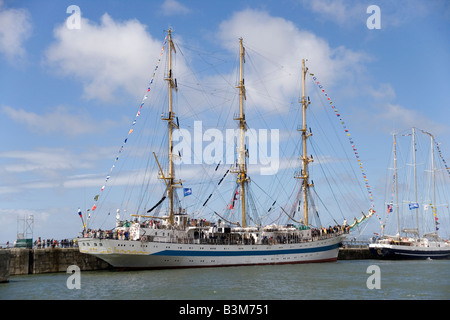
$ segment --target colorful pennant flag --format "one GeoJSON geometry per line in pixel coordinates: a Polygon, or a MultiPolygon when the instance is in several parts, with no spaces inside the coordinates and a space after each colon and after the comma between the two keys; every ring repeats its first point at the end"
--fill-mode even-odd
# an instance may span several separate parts
{"type": "Polygon", "coordinates": [[[441,159],[443,163],[445,168],[447,171],[450,177],[450,166],[448,166],[446,161],[442,154],[442,153],[439,146],[440,143],[436,142],[436,140],[434,140],[435,142],[436,148],[438,152],[439,156],[441,159]]]}
{"type": "Polygon", "coordinates": [[[435,230],[438,231],[439,229],[438,225],[441,223],[438,222],[438,218],[436,213],[436,209],[431,203],[430,206],[432,209],[435,222],[435,230]]]}
{"type": "MultiPolygon", "coordinates": [[[[148,94],[151,90],[151,85],[152,85],[156,75],[156,72],[158,69],[161,58],[164,52],[165,46],[167,42],[167,35],[164,40],[163,45],[161,49],[160,55],[153,73],[152,76],[151,80],[147,87],[146,92],[140,103],[139,108],[136,114],[136,116],[131,125],[132,128],[136,123],[137,119],[140,115],[141,114],[141,110],[145,102],[148,98],[148,94]]],[[[134,129],[130,128],[127,136],[124,140],[123,144],[119,150],[119,154],[123,151],[124,147],[128,140],[128,136],[132,133],[133,133],[134,129]]],[[[105,188],[106,184],[110,177],[109,173],[106,177],[105,182],[100,191],[102,192],[105,188]]],[[[98,193],[94,198],[95,201],[98,201],[100,195],[98,193]]],[[[97,207],[95,203],[90,211],[94,211],[97,207]]],[[[117,155],[114,160],[114,163],[118,161],[119,160],[119,156],[117,155]]],[[[115,167],[115,164],[113,164],[110,170],[110,174],[111,173],[115,167]]],[[[90,216],[90,214],[88,218],[89,220],[90,216]]]]}
{"type": "Polygon", "coordinates": [[[312,72],[310,74],[314,82],[327,99],[332,109],[335,113],[337,118],[338,118],[351,145],[361,171],[367,191],[369,195],[369,199],[372,204],[372,208],[375,208],[374,204],[373,195],[370,186],[368,182],[367,175],[364,170],[363,164],[358,153],[353,139],[345,123],[341,114],[338,110],[329,96],[326,92],[323,86],[318,80],[316,76],[312,72]]]}

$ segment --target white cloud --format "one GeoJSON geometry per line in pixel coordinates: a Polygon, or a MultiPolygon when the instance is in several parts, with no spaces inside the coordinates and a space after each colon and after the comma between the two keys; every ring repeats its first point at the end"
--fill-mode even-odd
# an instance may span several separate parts
{"type": "Polygon", "coordinates": [[[94,170],[97,162],[111,156],[116,148],[106,147],[103,148],[89,149],[79,152],[61,147],[57,148],[37,148],[34,150],[13,150],[0,152],[0,160],[2,164],[0,168],[0,177],[3,182],[8,181],[8,186],[0,186],[0,195],[6,195],[19,194],[26,190],[49,189],[60,190],[64,188],[97,186],[103,182],[105,178],[105,173],[100,174],[96,173],[92,174],[76,174],[77,172],[89,170],[94,170]]]}
{"type": "Polygon", "coordinates": [[[112,121],[106,120],[100,123],[93,121],[89,115],[83,113],[71,114],[69,108],[62,106],[58,106],[51,111],[45,114],[39,114],[21,109],[15,109],[5,105],[0,111],[5,114],[15,122],[24,124],[33,132],[40,134],[64,134],[70,136],[74,136],[91,133],[101,132],[107,128],[111,128],[114,124],[112,121]]]}
{"type": "MultiPolygon", "coordinates": [[[[429,117],[426,113],[406,107],[401,104],[394,102],[377,95],[380,92],[375,93],[369,92],[375,99],[372,104],[352,110],[354,120],[352,126],[371,133],[381,134],[384,133],[390,135],[393,133],[413,127],[431,131],[435,136],[446,136],[450,131],[450,127],[444,122],[439,122],[434,119],[429,117]]],[[[389,98],[389,89],[387,95],[389,98]]]]}
{"type": "Polygon", "coordinates": [[[178,1],[174,0],[165,0],[161,7],[164,15],[186,14],[190,12],[190,9],[185,6],[178,1]]]}
{"type": "Polygon", "coordinates": [[[448,126],[441,123],[438,123],[428,117],[423,113],[418,111],[406,108],[398,104],[387,103],[382,105],[377,106],[377,110],[376,115],[373,116],[374,123],[378,128],[383,130],[388,133],[392,133],[394,130],[402,130],[413,127],[429,130],[438,136],[448,134],[449,130],[448,126]]]}
{"type": "Polygon", "coordinates": [[[106,12],[101,18],[100,24],[96,24],[85,18],[81,18],[81,29],[69,30],[64,23],[54,30],[54,36],[56,40],[46,51],[46,62],[58,72],[64,76],[73,76],[83,83],[85,98],[112,102],[116,100],[118,92],[124,92],[136,97],[143,93],[148,82],[154,70],[162,45],[162,41],[152,38],[146,30],[146,26],[134,19],[121,22],[113,20],[106,12]]]}
{"type": "Polygon", "coordinates": [[[12,159],[15,160],[9,163],[4,163],[0,172],[19,173],[31,172],[32,171],[39,173],[52,172],[57,172],[63,170],[71,170],[77,168],[89,168],[92,166],[86,161],[82,161],[83,159],[82,155],[76,155],[72,152],[68,151],[63,148],[42,148],[34,151],[6,151],[0,152],[0,158],[4,159],[12,159]]]}
{"type": "Polygon", "coordinates": [[[8,9],[4,8],[3,2],[0,0],[0,53],[4,54],[8,61],[14,61],[17,59],[23,59],[26,53],[23,44],[30,36],[31,30],[31,17],[27,10],[23,9],[8,9]]]}
{"type": "Polygon", "coordinates": [[[417,20],[429,15],[434,10],[440,11],[448,5],[445,1],[432,1],[410,0],[401,0],[393,1],[385,0],[377,4],[380,8],[381,14],[382,28],[398,27],[417,20]]]}
{"type": "Polygon", "coordinates": [[[370,86],[366,88],[365,89],[370,96],[378,100],[385,100],[389,101],[394,99],[396,95],[394,88],[388,83],[381,83],[378,89],[377,89],[372,86],[370,86]]]}
{"type": "Polygon", "coordinates": [[[252,54],[252,60],[246,63],[244,73],[246,88],[249,93],[258,92],[251,97],[256,105],[271,108],[264,94],[270,88],[271,99],[292,101],[293,97],[299,97],[301,61],[303,57],[308,60],[307,64],[309,71],[315,73],[329,87],[341,81],[341,85],[349,84],[356,80],[364,70],[364,63],[369,59],[367,55],[353,51],[343,46],[332,48],[327,41],[311,32],[299,29],[294,23],[283,18],[270,16],[266,11],[250,10],[245,10],[236,13],[228,20],[221,23],[219,28],[218,37],[230,51],[238,52],[238,38],[243,37],[247,53],[251,53],[252,48],[263,54],[252,54]],[[277,63],[268,63],[268,58],[277,63]],[[253,70],[249,70],[251,65],[255,66],[253,70]],[[265,76],[268,80],[260,79],[265,76]]]}
{"type": "Polygon", "coordinates": [[[445,12],[447,5],[446,1],[437,1],[405,0],[389,1],[391,0],[379,0],[375,2],[363,2],[359,0],[303,0],[303,5],[308,9],[318,16],[320,20],[330,21],[335,23],[341,27],[347,28],[359,26],[362,30],[366,28],[366,21],[373,13],[367,13],[367,9],[370,5],[375,4],[380,8],[381,26],[382,29],[393,27],[398,27],[416,19],[426,16],[431,12],[433,7],[445,12]]]}
{"type": "Polygon", "coordinates": [[[361,23],[361,27],[366,27],[365,21],[369,16],[366,12],[367,7],[371,4],[364,4],[359,1],[339,0],[313,0],[315,1],[304,0],[303,4],[322,19],[330,20],[341,26],[345,26],[347,27],[356,23],[361,23]]]}

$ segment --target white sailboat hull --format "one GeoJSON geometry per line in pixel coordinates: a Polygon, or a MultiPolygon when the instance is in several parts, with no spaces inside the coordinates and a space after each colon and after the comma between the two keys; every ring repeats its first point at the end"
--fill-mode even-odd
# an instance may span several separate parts
{"type": "Polygon", "coordinates": [[[225,245],[169,243],[159,242],[142,242],[138,241],[86,238],[78,239],[80,252],[93,255],[107,262],[113,267],[121,269],[155,269],[201,267],[239,266],[250,265],[283,264],[288,264],[322,262],[332,262],[337,260],[340,244],[346,235],[341,235],[327,239],[300,243],[267,245],[263,244],[249,245],[225,245]]]}

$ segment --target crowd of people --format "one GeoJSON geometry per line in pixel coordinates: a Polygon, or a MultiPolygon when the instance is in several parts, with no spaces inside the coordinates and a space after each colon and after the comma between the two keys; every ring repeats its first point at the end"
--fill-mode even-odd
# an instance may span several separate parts
{"type": "MultiPolygon", "coordinates": [[[[41,239],[41,237],[40,237],[32,243],[32,247],[27,247],[31,249],[58,248],[77,248],[78,244],[77,239],[63,239],[59,240],[55,239],[41,239]]],[[[16,240],[15,242],[11,244],[8,240],[7,242],[1,245],[0,244],[0,248],[12,248],[16,247],[16,240]]],[[[22,244],[20,247],[24,247],[22,244]]]]}
{"type": "Polygon", "coordinates": [[[76,239],[64,239],[60,240],[54,239],[41,239],[41,237],[38,237],[38,239],[34,241],[33,246],[35,248],[69,248],[78,247],[78,244],[76,239]]]}
{"type": "Polygon", "coordinates": [[[128,240],[129,238],[129,231],[125,230],[120,230],[116,229],[112,230],[92,229],[88,229],[83,232],[83,237],[86,238],[108,239],[123,240],[128,240]]]}
{"type": "Polygon", "coordinates": [[[329,226],[328,228],[323,227],[321,228],[312,228],[311,231],[311,235],[313,238],[321,238],[319,239],[326,238],[331,237],[331,236],[344,233],[347,234],[349,233],[349,228],[350,227],[345,224],[343,225],[336,225],[333,227],[329,226]]]}

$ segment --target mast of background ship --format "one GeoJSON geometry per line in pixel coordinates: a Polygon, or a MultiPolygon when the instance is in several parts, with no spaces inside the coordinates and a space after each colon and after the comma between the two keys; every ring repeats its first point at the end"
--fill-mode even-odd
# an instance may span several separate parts
{"type": "Polygon", "coordinates": [[[246,185],[248,181],[247,172],[246,162],[245,141],[245,132],[247,128],[244,111],[244,100],[246,100],[245,89],[243,74],[243,63],[245,63],[245,49],[243,45],[243,40],[244,39],[240,38],[240,76],[239,85],[235,88],[239,88],[240,110],[239,117],[235,117],[234,120],[239,120],[240,134],[240,145],[238,163],[239,168],[235,172],[239,175],[237,180],[240,186],[240,193],[242,213],[242,227],[246,227],[246,200],[245,195],[246,185]]]}
{"type": "Polygon", "coordinates": [[[299,101],[302,105],[302,127],[298,131],[302,132],[302,139],[303,149],[302,154],[300,158],[302,161],[302,169],[300,175],[295,175],[295,178],[301,179],[303,180],[302,185],[303,196],[305,225],[308,225],[308,195],[309,187],[313,186],[313,184],[309,183],[309,179],[308,164],[314,160],[307,156],[307,140],[312,134],[311,132],[307,132],[306,117],[306,109],[310,103],[309,98],[306,101],[305,92],[305,82],[306,74],[308,70],[305,66],[305,59],[302,59],[302,97],[300,101],[299,101]]]}
{"type": "Polygon", "coordinates": [[[396,204],[397,225],[397,234],[400,238],[400,230],[401,230],[400,226],[399,211],[398,192],[398,178],[397,159],[397,148],[396,135],[394,132],[393,136],[394,154],[394,168],[395,184],[396,204]]]}
{"type": "Polygon", "coordinates": [[[172,152],[173,146],[172,137],[173,129],[178,127],[177,126],[174,121],[174,116],[175,114],[172,110],[172,91],[173,89],[177,90],[176,82],[173,77],[172,70],[172,51],[176,53],[171,34],[172,29],[168,29],[168,42],[169,46],[168,55],[168,74],[165,80],[168,84],[169,93],[168,98],[168,114],[162,116],[162,120],[167,121],[168,125],[168,133],[169,147],[168,151],[169,169],[168,176],[160,177],[166,180],[167,184],[167,195],[169,202],[169,216],[168,221],[171,226],[174,222],[174,188],[181,182],[175,182],[175,176],[174,169],[173,156],[172,152]]]}
{"type": "MultiPolygon", "coordinates": [[[[412,137],[413,157],[414,174],[415,194],[415,204],[418,204],[418,198],[417,179],[417,172],[416,153],[417,149],[416,148],[416,140],[415,142],[416,134],[416,129],[414,126],[412,129],[412,137]]],[[[419,209],[417,205],[415,209],[416,213],[417,233],[418,238],[420,238],[419,221],[419,209]]]]}
{"type": "MultiPolygon", "coordinates": [[[[433,214],[436,215],[437,211],[436,195],[436,191],[435,189],[436,185],[435,176],[434,157],[434,137],[433,135],[429,133],[431,140],[431,164],[432,176],[433,194],[433,198],[434,210],[433,214]]],[[[435,230],[436,235],[437,237],[437,227],[435,230]]],[[[436,224],[436,219],[435,221],[435,226],[436,224]]]]}
{"type": "MultiPolygon", "coordinates": [[[[434,216],[436,216],[437,211],[436,194],[436,186],[435,173],[436,171],[434,163],[434,143],[435,145],[434,139],[434,135],[429,132],[422,130],[420,130],[424,133],[429,135],[431,139],[431,144],[430,148],[431,154],[431,167],[432,181],[433,195],[433,199],[432,203],[433,203],[432,211],[434,216]]],[[[437,228],[435,231],[436,237],[437,235],[437,228]]],[[[435,221],[435,226],[436,224],[436,219],[435,221]]]]}

